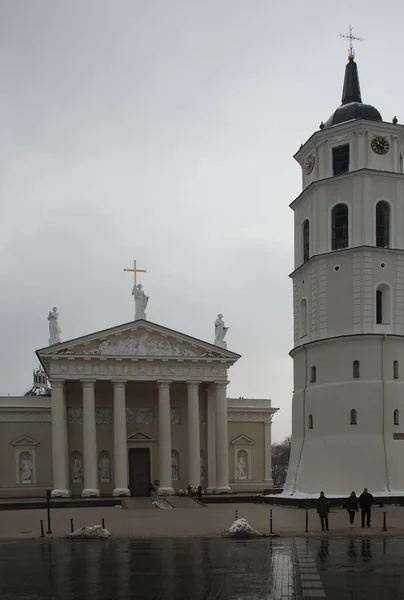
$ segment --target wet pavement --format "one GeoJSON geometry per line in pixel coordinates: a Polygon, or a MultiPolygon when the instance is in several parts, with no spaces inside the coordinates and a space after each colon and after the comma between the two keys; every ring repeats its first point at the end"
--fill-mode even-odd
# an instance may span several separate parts
{"type": "Polygon", "coordinates": [[[57,540],[40,542],[25,540],[0,543],[0,600],[121,600],[130,598],[156,600],[210,600],[217,599],[292,600],[304,598],[328,598],[332,600],[370,600],[384,598],[389,600],[404,599],[404,537],[354,539],[300,538],[254,540],[243,542],[224,540],[91,540],[79,541],[57,540]]]}

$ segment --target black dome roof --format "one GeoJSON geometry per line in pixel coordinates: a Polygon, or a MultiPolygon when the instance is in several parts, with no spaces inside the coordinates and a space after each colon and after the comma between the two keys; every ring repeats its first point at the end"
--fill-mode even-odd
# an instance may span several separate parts
{"type": "Polygon", "coordinates": [[[363,119],[375,121],[382,121],[382,117],[377,109],[370,105],[362,103],[357,65],[354,60],[354,57],[351,55],[346,66],[341,106],[337,108],[324,125],[324,128],[328,128],[334,125],[340,124],[355,119],[363,119]]]}
{"type": "Polygon", "coordinates": [[[34,369],[33,374],[33,385],[23,396],[46,396],[51,397],[51,388],[49,387],[47,375],[43,369],[39,368],[38,369],[34,369]]]}

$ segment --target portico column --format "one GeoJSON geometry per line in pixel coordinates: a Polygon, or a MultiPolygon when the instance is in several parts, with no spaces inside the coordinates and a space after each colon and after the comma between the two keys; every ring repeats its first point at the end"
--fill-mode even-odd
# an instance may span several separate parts
{"type": "Polygon", "coordinates": [[[272,454],[271,439],[271,431],[272,419],[268,422],[264,422],[264,436],[265,458],[265,475],[264,479],[268,484],[269,486],[273,487],[272,470],[272,459],[271,452],[272,454]]]}
{"type": "Polygon", "coordinates": [[[216,473],[217,479],[216,492],[229,492],[230,490],[228,478],[228,436],[227,413],[227,402],[226,389],[228,382],[216,382],[215,387],[216,385],[216,473]]]}
{"type": "Polygon", "coordinates": [[[125,387],[126,381],[112,381],[114,390],[114,485],[113,496],[129,496],[130,492],[128,488],[128,465],[127,442],[126,415],[126,406],[125,387]]]}
{"type": "Polygon", "coordinates": [[[194,382],[187,381],[188,405],[188,484],[196,488],[200,485],[200,436],[199,413],[199,382],[194,382]]]}
{"type": "Polygon", "coordinates": [[[208,493],[214,493],[216,486],[216,422],[215,424],[216,416],[216,391],[215,386],[209,386],[207,392],[207,442],[208,454],[207,458],[208,462],[208,487],[207,489],[208,493]]]}
{"type": "Polygon", "coordinates": [[[67,438],[66,404],[64,393],[64,380],[59,380],[51,379],[52,393],[51,407],[52,421],[52,454],[53,484],[52,497],[70,497],[71,493],[69,489],[68,477],[67,438]]]}
{"type": "Polygon", "coordinates": [[[158,494],[173,494],[172,481],[171,458],[171,421],[170,398],[170,381],[158,381],[159,399],[159,483],[158,494]]]}
{"type": "Polygon", "coordinates": [[[98,496],[100,495],[97,478],[97,457],[96,434],[95,399],[95,380],[82,380],[83,398],[83,454],[84,476],[84,488],[82,492],[82,497],[98,496]]]}

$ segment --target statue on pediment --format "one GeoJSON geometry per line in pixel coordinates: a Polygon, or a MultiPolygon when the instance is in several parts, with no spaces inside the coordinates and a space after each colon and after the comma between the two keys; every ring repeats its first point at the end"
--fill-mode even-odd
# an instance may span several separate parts
{"type": "Polygon", "coordinates": [[[227,349],[227,344],[224,340],[229,327],[225,327],[222,314],[218,314],[217,318],[215,322],[215,337],[214,344],[222,348],[227,349]]]}
{"type": "Polygon", "coordinates": [[[134,296],[136,304],[135,307],[135,320],[143,319],[146,320],[146,308],[148,303],[149,297],[145,293],[141,284],[137,284],[139,285],[134,286],[132,291],[132,295],[134,296]]]}
{"type": "Polygon", "coordinates": [[[49,345],[54,345],[52,344],[60,343],[60,335],[61,331],[58,322],[58,318],[59,316],[57,311],[57,307],[53,307],[52,311],[49,311],[48,319],[49,323],[49,335],[50,333],[49,341],[49,345]]]}

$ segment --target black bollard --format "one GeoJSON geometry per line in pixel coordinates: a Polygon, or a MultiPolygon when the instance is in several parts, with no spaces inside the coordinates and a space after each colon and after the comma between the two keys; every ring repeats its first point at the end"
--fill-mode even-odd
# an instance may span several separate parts
{"type": "Polygon", "coordinates": [[[70,522],[70,532],[73,533],[74,531],[74,527],[73,520],[71,517],[70,522]]]}
{"type": "Polygon", "coordinates": [[[52,534],[51,526],[50,513],[50,505],[51,491],[49,488],[47,491],[46,489],[47,507],[47,534],[52,534]]]}
{"type": "Polygon", "coordinates": [[[308,508],[306,508],[305,525],[306,523],[306,533],[308,533],[308,508]]]}
{"type": "Polygon", "coordinates": [[[386,513],[384,510],[383,515],[383,526],[382,531],[387,531],[386,520],[386,513]]]}
{"type": "Polygon", "coordinates": [[[45,537],[44,530],[43,520],[41,518],[40,523],[41,536],[39,537],[43,538],[45,537]]]}
{"type": "Polygon", "coordinates": [[[102,528],[105,529],[105,520],[106,519],[102,518],[102,528]]]}
{"type": "Polygon", "coordinates": [[[274,533],[273,532],[273,511],[274,510],[270,509],[270,534],[274,533]]]}
{"type": "Polygon", "coordinates": [[[236,508],[235,513],[235,520],[238,520],[238,511],[236,508]]]}

